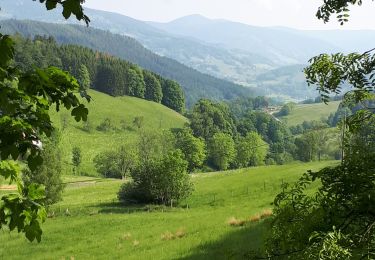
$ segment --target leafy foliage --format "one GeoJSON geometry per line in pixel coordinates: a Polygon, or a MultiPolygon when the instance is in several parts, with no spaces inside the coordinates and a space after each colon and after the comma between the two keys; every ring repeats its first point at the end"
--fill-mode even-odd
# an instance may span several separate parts
{"type": "Polygon", "coordinates": [[[30,185],[33,183],[44,185],[45,189],[45,198],[41,200],[42,204],[48,206],[58,202],[62,199],[62,194],[64,187],[62,179],[61,180],[62,168],[60,142],[60,134],[55,131],[50,138],[44,138],[43,143],[43,149],[41,153],[43,160],[43,164],[39,166],[36,170],[32,171],[28,169],[24,169],[22,178],[26,186],[30,185]]]}
{"type": "Polygon", "coordinates": [[[208,145],[209,151],[209,157],[212,163],[217,169],[222,170],[227,170],[230,165],[234,160],[236,155],[235,144],[232,138],[229,134],[221,133],[216,133],[210,140],[208,145]]]}
{"type": "Polygon", "coordinates": [[[337,18],[338,22],[342,25],[346,22],[348,22],[349,14],[349,7],[352,5],[362,5],[362,0],[325,0],[323,5],[319,8],[317,14],[315,15],[319,18],[317,19],[321,19],[325,22],[329,22],[330,18],[332,14],[337,14],[337,18]]]}
{"type": "Polygon", "coordinates": [[[206,145],[203,139],[201,138],[194,137],[190,129],[185,128],[175,133],[176,139],[176,148],[182,151],[183,154],[188,163],[188,168],[189,172],[191,172],[202,167],[205,161],[206,157],[206,145]]]}
{"type": "MultiPolygon", "coordinates": [[[[69,19],[71,15],[75,16],[77,20],[82,20],[88,25],[90,21],[89,17],[88,16],[84,14],[84,11],[82,5],[85,1],[83,0],[39,0],[40,3],[45,3],[46,8],[47,10],[51,10],[57,8],[57,4],[58,5],[62,6],[63,10],[62,15],[63,15],[65,19],[69,19]]],[[[32,0],[35,1],[37,0],[32,0]]]]}
{"type": "Polygon", "coordinates": [[[246,137],[240,138],[237,144],[236,148],[237,152],[236,161],[237,167],[243,168],[251,166],[255,166],[264,165],[265,161],[268,150],[268,144],[262,140],[261,136],[255,132],[249,132],[246,137]]]}
{"type": "MultiPolygon", "coordinates": [[[[299,181],[292,186],[284,185],[283,190],[275,199],[275,216],[272,229],[267,248],[269,256],[279,256],[286,259],[357,259],[374,258],[375,231],[374,226],[375,221],[374,206],[375,184],[374,180],[375,130],[375,118],[373,107],[369,107],[366,101],[371,98],[375,86],[374,73],[374,56],[372,50],[361,54],[354,53],[346,55],[340,53],[331,55],[323,54],[312,59],[311,64],[305,71],[309,84],[316,84],[324,102],[328,102],[330,93],[341,94],[343,83],[349,83],[352,89],[344,95],[344,101],[357,105],[362,105],[355,113],[344,120],[343,127],[347,126],[348,130],[345,140],[345,156],[339,166],[324,169],[316,173],[310,171],[301,177],[299,181]],[[320,182],[321,186],[315,194],[308,194],[307,187],[316,182],[320,182]]],[[[338,13],[338,19],[342,24],[347,21],[348,5],[361,4],[363,1],[341,1],[327,0],[319,10],[317,16],[327,22],[331,14],[338,13]]]]}
{"type": "Polygon", "coordinates": [[[137,154],[133,149],[128,146],[121,146],[116,150],[112,151],[108,151],[97,155],[94,159],[95,166],[97,170],[103,177],[108,178],[120,178],[124,179],[129,176],[132,170],[136,167],[138,163],[138,159],[137,154]]]}
{"type": "Polygon", "coordinates": [[[144,203],[155,202],[163,204],[173,204],[187,197],[191,194],[193,186],[187,173],[187,164],[181,151],[177,150],[177,151],[167,153],[160,161],[156,160],[150,160],[139,166],[136,170],[132,172],[133,183],[129,184],[127,183],[122,186],[119,193],[119,199],[124,202],[131,202],[144,203]]]}
{"type": "Polygon", "coordinates": [[[201,137],[207,141],[217,133],[226,133],[234,137],[236,133],[236,129],[233,116],[228,108],[225,104],[221,103],[217,103],[206,99],[202,99],[195,104],[193,111],[190,118],[191,122],[190,126],[192,129],[195,136],[201,137]]]}
{"type": "MultiPolygon", "coordinates": [[[[86,120],[88,111],[75,94],[80,89],[77,80],[70,75],[54,67],[43,69],[36,68],[23,72],[11,65],[14,57],[14,42],[9,36],[0,34],[0,51],[1,55],[0,64],[0,147],[1,165],[0,174],[8,180],[17,184],[19,192],[1,196],[0,215],[1,226],[6,225],[13,231],[16,227],[19,232],[23,232],[30,241],[36,240],[40,241],[42,232],[40,226],[46,216],[44,208],[36,202],[45,198],[44,187],[34,184],[24,186],[20,177],[20,170],[15,161],[7,160],[10,156],[14,160],[21,158],[27,158],[27,164],[31,171],[36,170],[43,162],[39,145],[42,135],[51,136],[53,129],[48,112],[51,106],[55,105],[57,112],[62,105],[68,110],[72,109],[71,114],[77,121],[86,120]]],[[[85,92],[81,92],[81,96],[90,101],[90,98],[85,92]]]]}

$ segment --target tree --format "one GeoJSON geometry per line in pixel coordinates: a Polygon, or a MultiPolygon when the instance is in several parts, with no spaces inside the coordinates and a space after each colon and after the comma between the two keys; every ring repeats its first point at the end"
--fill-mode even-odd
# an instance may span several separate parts
{"type": "Polygon", "coordinates": [[[201,137],[207,141],[215,134],[221,132],[226,133],[232,136],[236,136],[236,129],[234,121],[234,118],[229,109],[229,107],[224,104],[220,103],[216,103],[212,101],[205,99],[200,99],[194,107],[191,116],[191,120],[190,126],[193,132],[196,137],[201,137]]]}
{"type": "Polygon", "coordinates": [[[159,103],[161,102],[163,95],[162,89],[161,85],[159,81],[152,73],[147,71],[143,71],[143,75],[146,88],[145,91],[145,99],[159,103]]]}
{"type": "Polygon", "coordinates": [[[86,66],[85,65],[81,65],[79,72],[78,81],[82,89],[86,90],[90,89],[91,84],[91,80],[89,72],[86,66]]]}
{"type": "Polygon", "coordinates": [[[122,186],[119,192],[119,199],[124,202],[128,202],[146,203],[153,202],[170,205],[169,204],[177,203],[191,194],[193,188],[190,177],[187,173],[187,164],[181,151],[177,150],[166,153],[161,160],[151,160],[139,166],[136,170],[132,172],[132,176],[133,182],[129,184],[127,183],[122,186]]]}
{"type": "Polygon", "coordinates": [[[82,160],[81,153],[81,149],[78,147],[73,147],[72,152],[72,157],[73,171],[74,175],[76,172],[77,174],[79,173],[78,169],[80,165],[82,160]]]}
{"type": "Polygon", "coordinates": [[[236,163],[238,167],[258,166],[264,164],[268,150],[268,144],[262,140],[261,136],[255,132],[249,132],[244,138],[240,138],[237,145],[237,150],[236,163]]]}
{"type": "Polygon", "coordinates": [[[138,163],[138,157],[136,152],[128,146],[121,145],[117,150],[104,152],[97,155],[94,159],[94,163],[97,170],[103,177],[108,178],[120,178],[124,179],[130,175],[132,169],[136,167],[138,163]]]}
{"type": "Polygon", "coordinates": [[[45,198],[40,201],[45,205],[48,206],[58,202],[62,199],[62,194],[64,187],[64,185],[61,177],[62,173],[61,150],[59,146],[60,142],[60,135],[58,132],[54,131],[50,138],[44,138],[42,144],[43,142],[43,149],[41,153],[43,160],[43,164],[39,166],[33,171],[27,168],[23,172],[23,181],[26,186],[36,183],[45,186],[45,198]]]}
{"type": "Polygon", "coordinates": [[[186,160],[188,161],[188,168],[189,172],[191,172],[202,167],[203,164],[206,158],[206,147],[205,143],[203,139],[194,137],[190,129],[183,129],[175,133],[176,139],[176,148],[182,151],[186,160]]]}
{"type": "Polygon", "coordinates": [[[275,115],[280,117],[289,115],[295,107],[295,103],[288,103],[286,104],[285,104],[277,114],[278,115],[275,115]]]}
{"type": "Polygon", "coordinates": [[[180,113],[184,112],[185,106],[185,99],[183,91],[180,85],[175,81],[170,80],[166,79],[168,80],[162,80],[162,87],[163,93],[162,104],[180,113]]]}
{"type": "Polygon", "coordinates": [[[209,157],[212,163],[217,169],[222,170],[227,170],[229,166],[234,160],[236,155],[235,146],[234,142],[232,138],[229,134],[221,133],[217,133],[210,139],[209,146],[209,157]]]}
{"type": "MultiPolygon", "coordinates": [[[[38,202],[45,198],[45,187],[36,184],[24,185],[20,177],[21,168],[17,159],[22,158],[27,158],[27,164],[32,172],[43,163],[39,143],[43,134],[50,136],[53,131],[53,127],[48,112],[51,106],[55,105],[57,112],[63,104],[68,110],[72,109],[71,113],[77,121],[86,120],[88,111],[74,93],[80,89],[77,80],[68,74],[54,67],[44,69],[34,68],[26,72],[22,72],[12,65],[14,57],[14,41],[7,35],[0,34],[0,130],[0,173],[6,180],[16,183],[18,187],[18,193],[5,194],[1,196],[0,213],[0,228],[7,227],[12,231],[17,228],[18,232],[23,232],[28,240],[40,242],[42,233],[41,224],[46,220],[46,211],[38,202]]],[[[63,14],[66,19],[74,14],[78,20],[84,20],[87,24],[90,20],[83,12],[82,1],[73,0],[59,1],[47,0],[43,2],[49,10],[55,8],[59,5],[63,5],[63,14]]],[[[89,100],[89,96],[82,92],[82,96],[89,100]]]]}

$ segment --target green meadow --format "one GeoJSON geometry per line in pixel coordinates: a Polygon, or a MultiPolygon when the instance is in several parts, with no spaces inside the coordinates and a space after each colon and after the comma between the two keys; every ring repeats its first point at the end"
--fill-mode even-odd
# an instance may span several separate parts
{"type": "Polygon", "coordinates": [[[281,166],[267,166],[224,172],[196,174],[191,177],[195,185],[195,190],[190,198],[184,201],[177,207],[147,205],[141,206],[125,206],[118,203],[117,194],[122,181],[85,177],[64,177],[67,186],[63,196],[63,201],[51,207],[49,217],[43,227],[44,234],[40,244],[27,242],[24,235],[6,231],[0,231],[0,259],[239,259],[246,258],[247,254],[261,246],[266,234],[267,219],[254,222],[247,221],[253,216],[272,208],[271,204],[275,196],[280,191],[282,182],[292,182],[309,169],[315,170],[337,163],[332,161],[309,163],[298,163],[281,166]],[[230,226],[227,221],[232,218],[246,221],[243,226],[230,226]]]}
{"type": "Polygon", "coordinates": [[[73,147],[80,147],[82,155],[82,163],[80,167],[80,172],[89,175],[97,175],[92,161],[97,154],[104,151],[115,149],[122,144],[133,143],[137,140],[138,129],[133,125],[134,117],[143,117],[143,129],[154,129],[158,130],[182,127],[188,120],[180,114],[160,104],[142,99],[131,97],[114,97],[95,91],[90,90],[89,93],[92,98],[91,102],[86,104],[89,110],[88,125],[89,131],[85,130],[83,122],[76,123],[68,112],[64,110],[58,113],[54,112],[51,113],[51,118],[55,126],[61,130],[61,140],[62,158],[64,171],[67,175],[72,172],[71,160],[73,147]],[[106,118],[110,118],[112,129],[108,131],[99,131],[96,129],[106,118]],[[65,129],[63,126],[65,120],[65,129]]]}
{"type": "Polygon", "coordinates": [[[337,111],[340,101],[333,101],[326,104],[322,103],[312,104],[299,104],[295,106],[295,107],[289,115],[279,118],[289,126],[293,126],[296,125],[301,124],[305,121],[314,121],[314,120],[318,121],[322,119],[322,118],[327,119],[331,113],[335,113],[337,111]]]}

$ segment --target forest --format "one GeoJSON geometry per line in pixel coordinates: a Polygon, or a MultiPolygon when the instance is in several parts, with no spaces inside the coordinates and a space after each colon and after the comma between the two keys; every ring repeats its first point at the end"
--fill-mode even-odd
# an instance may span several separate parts
{"type": "Polygon", "coordinates": [[[166,79],[149,71],[144,70],[138,66],[110,55],[91,50],[87,48],[74,45],[58,45],[53,37],[47,37],[37,36],[32,39],[25,39],[18,35],[15,38],[16,44],[15,63],[23,70],[27,70],[34,66],[45,68],[51,66],[57,67],[69,72],[76,77],[83,88],[87,90],[91,88],[115,96],[120,96],[124,95],[142,98],[159,103],[161,103],[178,112],[183,112],[185,108],[185,102],[183,90],[179,84],[174,81],[166,79]]]}

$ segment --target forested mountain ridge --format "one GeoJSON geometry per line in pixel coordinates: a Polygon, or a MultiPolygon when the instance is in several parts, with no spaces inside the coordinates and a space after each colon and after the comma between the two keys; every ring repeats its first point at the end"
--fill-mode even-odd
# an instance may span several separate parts
{"type": "Polygon", "coordinates": [[[144,68],[167,78],[177,81],[184,89],[187,105],[190,106],[199,99],[206,97],[218,100],[229,100],[241,96],[247,96],[252,95],[252,90],[227,81],[218,79],[208,75],[199,72],[171,59],[157,55],[148,50],[132,38],[115,34],[97,29],[76,25],[67,25],[53,24],[31,21],[8,20],[0,22],[3,32],[10,34],[18,33],[27,37],[33,37],[37,35],[49,35],[56,39],[57,43],[74,44],[89,47],[89,48],[113,55],[134,63],[144,68]]]}
{"type": "Polygon", "coordinates": [[[109,94],[113,96],[132,96],[160,103],[180,113],[184,111],[185,107],[184,93],[180,85],[174,81],[167,79],[148,71],[144,70],[138,66],[115,57],[85,47],[74,45],[60,45],[51,37],[35,36],[34,40],[15,35],[14,38],[16,45],[15,61],[18,67],[25,71],[35,66],[43,68],[52,66],[60,68],[71,73],[76,77],[84,89],[92,88],[101,92],[109,94]]]}

